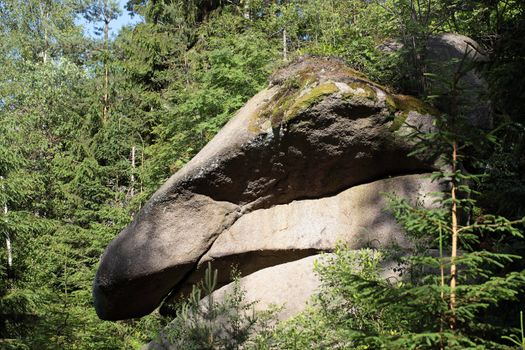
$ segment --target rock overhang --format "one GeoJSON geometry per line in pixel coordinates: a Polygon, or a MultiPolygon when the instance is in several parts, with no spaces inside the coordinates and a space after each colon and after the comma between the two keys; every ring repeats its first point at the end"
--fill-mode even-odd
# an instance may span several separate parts
{"type": "Polygon", "coordinates": [[[439,184],[432,181],[429,174],[416,174],[388,178],[352,187],[337,194],[316,199],[298,200],[264,209],[255,210],[242,216],[230,227],[221,233],[209,249],[200,259],[195,269],[176,287],[165,302],[168,306],[161,308],[161,312],[168,314],[181,295],[186,295],[191,291],[192,287],[203,279],[205,270],[209,263],[221,272],[217,279],[218,288],[231,282],[230,274],[235,270],[244,277],[264,268],[283,264],[324,252],[330,252],[340,243],[351,249],[394,247],[400,252],[410,247],[411,243],[400,233],[401,229],[387,210],[388,202],[385,193],[411,201],[417,200],[420,205],[430,206],[434,203],[431,193],[441,190],[439,184]]]}

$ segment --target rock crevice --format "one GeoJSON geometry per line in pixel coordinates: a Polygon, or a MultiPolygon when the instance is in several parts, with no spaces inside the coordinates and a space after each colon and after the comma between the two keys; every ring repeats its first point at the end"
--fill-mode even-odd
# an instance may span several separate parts
{"type": "MultiPolygon", "coordinates": [[[[349,188],[334,195],[315,199],[297,200],[268,208],[245,213],[217,237],[212,245],[200,259],[195,269],[175,287],[166,303],[172,304],[191,291],[192,285],[201,281],[208,263],[212,263],[212,267],[220,271],[218,287],[231,282],[230,275],[233,265],[242,277],[264,268],[300,259],[323,252],[331,252],[337,244],[342,243],[353,249],[394,246],[398,249],[408,248],[410,244],[401,233],[401,229],[387,210],[389,201],[382,195],[387,193],[428,206],[432,205],[431,193],[441,190],[439,184],[430,180],[430,174],[415,174],[382,179],[349,188]]],[[[166,307],[160,310],[164,312],[172,308],[166,307]]]]}

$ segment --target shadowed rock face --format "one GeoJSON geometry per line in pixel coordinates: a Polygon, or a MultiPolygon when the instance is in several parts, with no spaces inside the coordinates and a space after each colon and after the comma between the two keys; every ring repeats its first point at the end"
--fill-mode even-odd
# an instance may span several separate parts
{"type": "Polygon", "coordinates": [[[235,220],[236,205],[230,203],[216,202],[205,196],[195,194],[181,193],[170,201],[157,203],[140,212],[136,219],[113,240],[107,248],[98,271],[94,287],[95,305],[98,315],[103,319],[124,319],[148,314],[158,305],[170,290],[173,282],[177,283],[194,265],[194,256],[200,256],[213,242],[217,235],[235,220]],[[179,232],[188,232],[188,236],[174,235],[173,227],[179,232]]]}
{"type": "MultiPolygon", "coordinates": [[[[341,238],[350,242],[362,231],[359,225],[344,216],[359,218],[366,214],[380,226],[386,219],[380,211],[384,204],[377,195],[379,187],[387,193],[412,181],[412,189],[403,193],[408,197],[415,197],[425,185],[417,179],[399,177],[368,188],[369,207],[350,204],[366,197],[365,190],[355,190],[347,198],[344,191],[355,186],[398,175],[422,173],[433,169],[433,160],[409,158],[407,154],[411,147],[401,126],[406,118],[429,129],[431,108],[410,97],[394,95],[337,61],[310,58],[296,62],[276,73],[270,86],[253,97],[211,141],[182,169],[170,178],[152,197],[130,225],[111,242],[102,258],[93,289],[97,313],[102,319],[115,320],[143,316],[154,310],[171,290],[180,291],[197,277],[199,263],[209,261],[226,266],[232,261],[239,261],[240,271],[253,272],[261,268],[301,258],[322,251],[332,249],[336,240],[341,238]],[[322,218],[331,215],[341,220],[328,220],[324,231],[308,230],[308,221],[319,214],[322,218]],[[295,220],[294,228],[281,226],[286,217],[295,220]],[[343,196],[333,202],[323,198],[339,195],[343,196]],[[319,200],[321,204],[311,205],[305,200],[319,200]],[[274,239],[278,232],[285,234],[282,240],[274,239]]],[[[383,235],[385,242],[395,235],[389,222],[383,235]]]]}

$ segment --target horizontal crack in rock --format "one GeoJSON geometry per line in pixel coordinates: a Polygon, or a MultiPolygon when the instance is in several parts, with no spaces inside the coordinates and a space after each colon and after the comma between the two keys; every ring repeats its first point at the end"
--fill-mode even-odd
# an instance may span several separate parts
{"type": "MultiPolygon", "coordinates": [[[[173,314],[172,309],[172,304],[185,295],[191,292],[192,285],[200,282],[204,274],[208,260],[212,263],[213,268],[220,270],[218,287],[231,282],[230,274],[233,266],[237,265],[238,272],[243,276],[265,268],[296,260],[325,251],[329,251],[334,248],[331,243],[321,243],[303,247],[293,246],[281,249],[253,250],[240,253],[236,251],[230,255],[222,255],[216,252],[216,256],[209,256],[210,252],[213,251],[219,237],[236,223],[244,215],[249,213],[248,206],[242,207],[238,217],[219,234],[215,237],[214,242],[205,253],[200,256],[198,263],[194,264],[193,268],[185,274],[184,278],[180,282],[175,285],[170,294],[165,300],[161,309],[162,314],[173,314]]],[[[294,201],[313,200],[334,197],[346,191],[358,186],[370,184],[382,180],[411,175],[415,176],[425,174],[423,173],[407,173],[403,174],[392,174],[361,183],[358,185],[348,187],[335,193],[328,193],[322,197],[314,198],[302,198],[294,199],[294,201]]],[[[258,231],[255,226],[253,231],[258,231]]]]}

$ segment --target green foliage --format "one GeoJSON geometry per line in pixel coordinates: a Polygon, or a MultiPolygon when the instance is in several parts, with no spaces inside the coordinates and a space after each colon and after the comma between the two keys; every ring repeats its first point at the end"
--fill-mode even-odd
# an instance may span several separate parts
{"type": "MultiPolygon", "coordinates": [[[[104,126],[100,126],[100,109],[93,106],[99,95],[91,72],[98,72],[90,66],[78,65],[86,59],[70,49],[71,30],[81,33],[81,29],[73,24],[77,9],[71,2],[20,2],[17,8],[10,2],[0,5],[6,20],[2,22],[1,29],[5,39],[1,48],[0,112],[0,187],[0,229],[2,241],[0,255],[0,347],[34,349],[109,349],[137,347],[146,340],[151,329],[160,327],[160,319],[156,317],[122,323],[100,322],[92,307],[91,287],[97,262],[107,244],[130,219],[129,197],[121,186],[128,184],[131,167],[127,160],[131,144],[137,141],[126,137],[131,128],[116,117],[104,126]],[[43,18],[27,17],[20,21],[15,19],[39,8],[43,10],[46,23],[39,22],[43,18]],[[12,266],[8,262],[7,241],[11,246],[12,266]],[[46,36],[50,42],[47,49],[40,44],[46,36]],[[46,50],[47,60],[43,59],[42,50],[46,50]],[[118,184],[119,176],[126,179],[118,184]],[[43,25],[48,32],[40,31],[43,25]]],[[[83,51],[92,44],[82,38],[83,51]]]]}
{"type": "Polygon", "coordinates": [[[5,0],[0,7],[0,30],[3,38],[0,48],[2,54],[1,61],[11,58],[19,57],[34,62],[47,62],[65,57],[72,59],[79,54],[79,46],[83,45],[82,29],[74,23],[75,16],[78,9],[79,0],[48,0],[44,1],[28,0],[23,2],[11,0],[5,0]]]}
{"type": "MultiPolygon", "coordinates": [[[[514,257],[523,255],[523,241],[517,229],[501,230],[524,216],[524,149],[523,126],[515,122],[523,121],[523,4],[519,1],[415,1],[401,0],[377,1],[277,1],[129,0],[128,9],[144,17],[144,22],[122,31],[114,42],[108,37],[104,42],[84,37],[75,19],[82,16],[98,26],[113,21],[119,12],[114,1],[75,0],[13,1],[0,2],[0,216],[0,344],[1,348],[50,349],[107,349],[140,347],[165,321],[158,316],[113,323],[98,321],[91,305],[91,284],[99,257],[106,246],[165,179],[191,159],[251,96],[264,87],[271,71],[288,60],[303,54],[340,57],[373,79],[399,90],[429,96],[423,45],[428,36],[448,30],[469,35],[481,42],[491,58],[480,70],[488,81],[496,121],[509,123],[488,135],[468,128],[457,129],[459,121],[440,120],[441,135],[423,135],[426,144],[440,147],[420,151],[448,155],[452,139],[460,144],[461,171],[439,174],[445,181],[456,182],[462,195],[458,200],[464,220],[461,233],[464,254],[457,262],[469,272],[460,278],[457,315],[465,328],[439,336],[448,341],[499,342],[498,334],[514,334],[489,327],[509,324],[493,320],[499,297],[511,298],[522,278],[518,272],[523,264],[514,257]],[[377,49],[382,43],[398,39],[405,45],[401,51],[389,53],[377,49]],[[11,242],[12,266],[7,263],[7,240],[11,242]],[[474,319],[489,328],[472,325],[474,319]],[[490,216],[489,211],[508,218],[490,216]]],[[[436,270],[452,262],[426,257],[427,248],[447,250],[450,197],[443,197],[441,209],[428,210],[396,201],[393,211],[417,243],[414,257],[404,262],[406,281],[399,285],[376,278],[379,257],[374,251],[346,257],[341,248],[331,270],[320,267],[327,295],[317,303],[332,313],[316,309],[281,328],[282,340],[263,335],[242,346],[295,348],[328,347],[334,344],[358,344],[366,329],[373,342],[415,339],[415,344],[435,341],[436,325],[429,315],[439,315],[440,322],[449,315],[446,303],[435,303],[435,294],[451,292],[422,279],[421,271],[436,270]],[[356,296],[365,282],[353,285],[346,279],[353,265],[360,266],[356,274],[399,299],[420,296],[436,307],[433,314],[411,312],[424,305],[399,302],[399,310],[385,307],[392,315],[373,313],[374,299],[358,310],[351,305],[350,288],[356,296]],[[338,304],[351,310],[346,314],[335,313],[338,304]],[[422,323],[419,329],[401,310],[422,323]],[[348,324],[363,332],[349,331],[348,324]],[[397,326],[394,316],[405,323],[397,326]]],[[[244,306],[236,291],[225,309],[238,310],[244,306]]],[[[223,316],[232,319],[237,314],[224,311],[223,316]]]]}
{"type": "Polygon", "coordinates": [[[240,285],[239,277],[232,276],[233,282],[231,289],[226,291],[216,299],[217,295],[213,293],[216,286],[218,271],[211,268],[211,264],[208,264],[204,279],[198,287],[194,285],[191,293],[187,300],[178,306],[177,316],[161,333],[155,343],[162,348],[173,349],[240,349],[249,348],[255,344],[254,336],[256,332],[260,334],[268,333],[271,323],[275,322],[273,311],[258,312],[254,310],[255,303],[245,301],[245,292],[240,285]],[[201,292],[205,295],[203,299],[201,292]]]}
{"type": "Polygon", "coordinates": [[[486,159],[481,166],[485,167],[485,177],[482,179],[480,187],[481,196],[480,201],[482,207],[488,208],[493,212],[515,219],[525,216],[525,137],[524,126],[515,122],[510,124],[505,124],[493,132],[494,144],[494,152],[485,155],[486,159]]]}
{"type": "Polygon", "coordinates": [[[401,277],[382,267],[382,253],[370,250],[352,251],[340,246],[335,253],[335,257],[328,259],[317,267],[322,283],[321,292],[316,296],[312,307],[293,319],[279,325],[268,348],[272,349],[329,348],[378,349],[507,349],[510,345],[500,337],[506,334],[515,334],[515,329],[503,327],[497,323],[489,323],[484,311],[504,300],[514,300],[525,285],[525,276],[521,273],[511,273],[504,276],[489,276],[493,266],[502,267],[510,257],[486,252],[462,255],[460,263],[464,269],[459,273],[465,273],[462,286],[457,289],[459,304],[456,314],[461,325],[456,331],[447,327],[447,318],[450,314],[446,297],[450,292],[450,288],[440,286],[439,270],[442,260],[426,255],[410,256],[403,259],[404,267],[401,277]]]}
{"type": "Polygon", "coordinates": [[[370,304],[368,296],[361,298],[361,289],[354,282],[356,276],[370,282],[375,281],[377,286],[389,284],[378,275],[382,257],[381,253],[368,249],[357,251],[351,251],[341,245],[335,250],[334,255],[322,259],[316,263],[316,271],[319,275],[321,280],[321,292],[315,296],[310,307],[305,311],[292,319],[279,324],[272,338],[263,348],[278,349],[337,349],[341,348],[364,349],[375,347],[360,346],[354,339],[360,333],[372,330],[388,332],[387,325],[395,321],[387,308],[379,315],[374,304],[370,304]]]}

